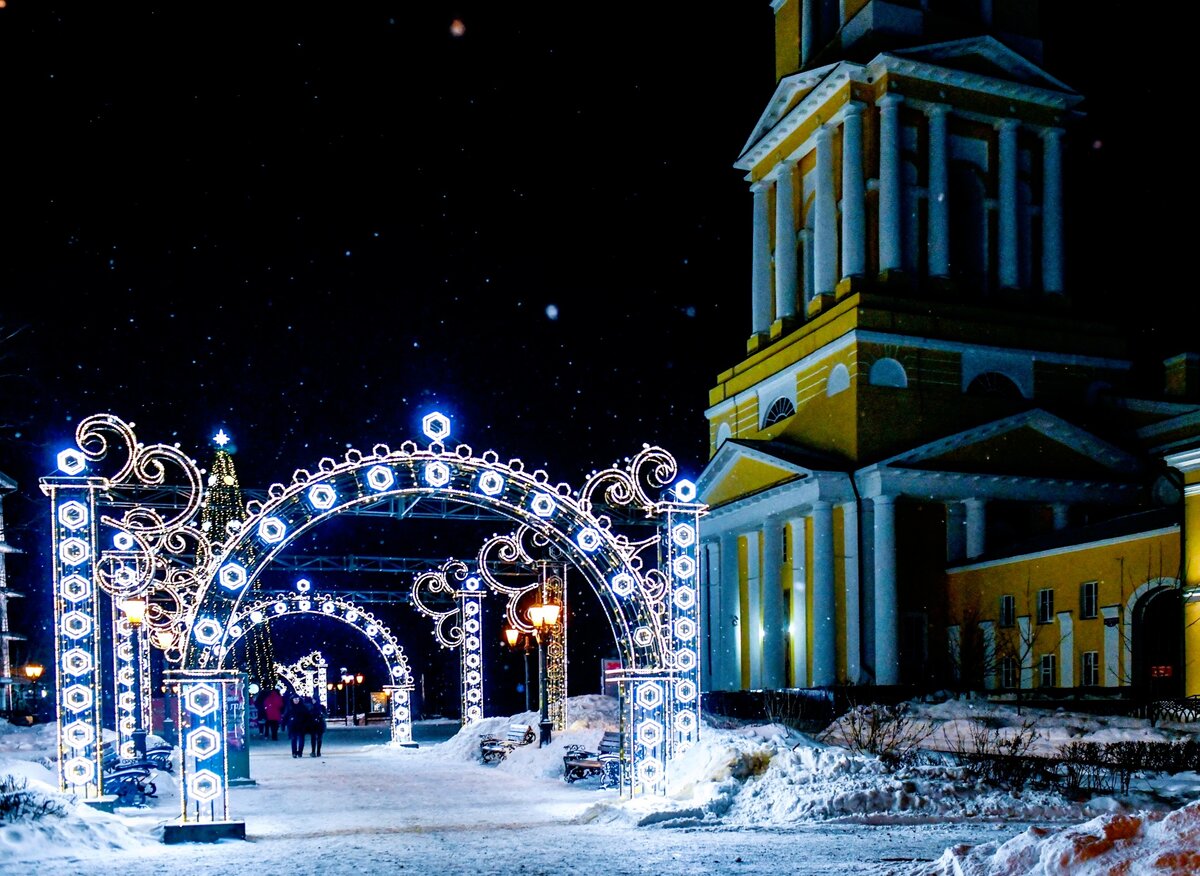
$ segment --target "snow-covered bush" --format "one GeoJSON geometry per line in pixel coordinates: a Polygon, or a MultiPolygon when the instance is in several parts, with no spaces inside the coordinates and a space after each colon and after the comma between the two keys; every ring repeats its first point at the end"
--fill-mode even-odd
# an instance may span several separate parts
{"type": "Polygon", "coordinates": [[[914,719],[908,710],[907,703],[895,705],[870,704],[854,707],[831,725],[819,737],[822,742],[842,746],[855,753],[865,753],[875,755],[886,764],[893,766],[914,761],[922,745],[933,732],[933,726],[927,722],[914,719]]]}
{"type": "Polygon", "coordinates": [[[65,813],[65,808],[59,800],[34,790],[29,789],[27,780],[8,775],[0,778],[0,823],[8,823],[34,821],[47,817],[62,817],[65,813]]]}

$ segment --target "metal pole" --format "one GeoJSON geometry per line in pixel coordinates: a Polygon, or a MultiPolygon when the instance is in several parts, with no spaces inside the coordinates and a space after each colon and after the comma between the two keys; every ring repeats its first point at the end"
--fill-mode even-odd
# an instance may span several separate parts
{"type": "Polygon", "coordinates": [[[546,649],[540,632],[538,635],[540,690],[541,713],[539,726],[540,730],[539,748],[550,744],[551,740],[553,723],[549,718],[548,707],[548,681],[546,661],[546,649]]]}
{"type": "Polygon", "coordinates": [[[525,640],[523,652],[524,664],[524,683],[525,705],[525,712],[531,711],[530,696],[530,690],[529,667],[530,641],[527,634],[525,640]]]}
{"type": "Polygon", "coordinates": [[[139,759],[144,759],[146,752],[146,740],[147,730],[142,727],[142,693],[140,631],[140,623],[131,623],[132,632],[131,641],[133,652],[134,712],[135,727],[131,733],[135,755],[139,759]]]}

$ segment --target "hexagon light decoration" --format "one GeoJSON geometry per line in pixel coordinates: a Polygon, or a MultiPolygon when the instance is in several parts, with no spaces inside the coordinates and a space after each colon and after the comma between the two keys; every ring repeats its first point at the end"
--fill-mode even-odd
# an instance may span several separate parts
{"type": "Polygon", "coordinates": [[[85,470],[87,465],[86,458],[80,451],[73,449],[66,449],[57,454],[57,466],[60,471],[69,476],[76,476],[85,470]]]}
{"type": "Polygon", "coordinates": [[[449,418],[439,412],[434,411],[424,416],[421,421],[423,434],[433,443],[444,443],[451,433],[451,424],[449,418]]]}

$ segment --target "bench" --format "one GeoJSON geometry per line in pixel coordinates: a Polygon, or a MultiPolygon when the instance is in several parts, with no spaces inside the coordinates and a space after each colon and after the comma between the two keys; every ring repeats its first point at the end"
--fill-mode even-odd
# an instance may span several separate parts
{"type": "Polygon", "coordinates": [[[501,738],[490,734],[481,734],[480,750],[483,763],[495,763],[503,760],[508,753],[517,747],[532,743],[536,737],[533,725],[519,724],[511,724],[505,737],[501,738]]]}
{"type": "Polygon", "coordinates": [[[155,770],[173,771],[172,757],[173,746],[157,745],[148,751],[143,759],[121,759],[115,742],[110,740],[101,746],[102,794],[115,795],[121,805],[145,805],[148,798],[156,796],[156,784],[150,780],[155,770]]]}
{"type": "Polygon", "coordinates": [[[601,776],[601,788],[609,788],[618,784],[621,752],[621,735],[619,731],[606,731],[603,736],[595,752],[588,751],[577,745],[569,745],[563,758],[564,768],[564,780],[569,783],[592,776],[601,776]]]}

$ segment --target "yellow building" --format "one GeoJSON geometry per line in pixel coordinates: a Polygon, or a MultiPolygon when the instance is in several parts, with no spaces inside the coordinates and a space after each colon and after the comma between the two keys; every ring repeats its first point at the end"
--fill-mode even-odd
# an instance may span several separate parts
{"type": "MultiPolygon", "coordinates": [[[[1129,689],[1164,696],[1184,693],[1183,614],[1200,621],[1200,608],[1182,595],[1200,576],[1196,561],[1182,574],[1181,492],[1188,492],[1188,526],[1200,529],[1200,371],[1193,355],[1166,360],[1160,398],[1133,399],[1132,361],[1121,332],[1076,310],[1064,280],[1064,145],[1084,98],[1039,67],[1036,4],[774,0],[777,87],[737,162],[751,190],[750,327],[745,358],[719,375],[709,394],[710,460],[698,484],[712,511],[702,522],[707,630],[705,676],[709,690],[817,687],[846,683],[1129,689]]],[[[1186,693],[1200,693],[1200,664],[1188,664],[1186,693]]],[[[1200,623],[1186,652],[1200,661],[1200,623]]]]}

